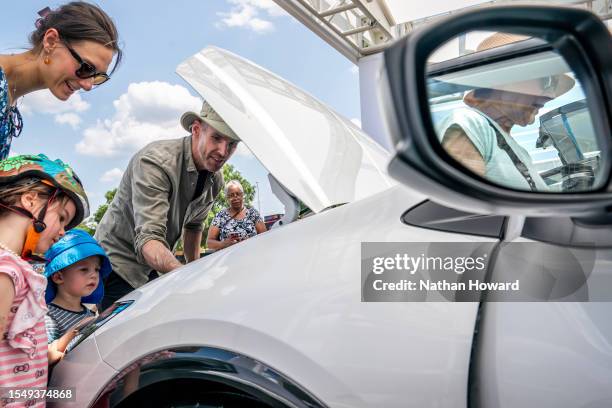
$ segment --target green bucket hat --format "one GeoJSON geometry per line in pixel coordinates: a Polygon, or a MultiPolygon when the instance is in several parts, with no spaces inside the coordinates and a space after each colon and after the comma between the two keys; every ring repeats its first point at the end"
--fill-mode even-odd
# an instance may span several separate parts
{"type": "Polygon", "coordinates": [[[202,106],[201,112],[198,114],[192,111],[185,112],[181,117],[180,122],[182,126],[187,132],[191,132],[190,127],[195,119],[200,120],[205,122],[212,127],[218,132],[236,141],[240,141],[239,137],[215,111],[206,100],[202,106]]]}

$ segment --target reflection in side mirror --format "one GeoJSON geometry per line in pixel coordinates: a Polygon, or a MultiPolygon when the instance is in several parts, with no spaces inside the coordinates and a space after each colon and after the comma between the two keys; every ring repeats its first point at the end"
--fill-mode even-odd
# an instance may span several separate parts
{"type": "Polygon", "coordinates": [[[439,48],[428,58],[427,84],[430,112],[440,145],[457,164],[494,184],[516,190],[549,193],[589,191],[600,188],[605,181],[600,144],[596,136],[581,84],[565,60],[545,41],[507,33],[474,31],[459,35],[439,48]],[[448,43],[463,43],[462,56],[448,55],[448,43]]]}

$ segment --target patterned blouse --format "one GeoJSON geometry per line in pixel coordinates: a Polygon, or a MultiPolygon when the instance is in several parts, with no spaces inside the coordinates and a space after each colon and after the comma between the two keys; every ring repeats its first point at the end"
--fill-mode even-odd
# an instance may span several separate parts
{"type": "Polygon", "coordinates": [[[246,216],[242,219],[234,219],[229,214],[228,209],[224,209],[217,213],[213,220],[211,225],[216,226],[220,229],[220,235],[219,240],[222,241],[228,237],[230,233],[234,232],[240,234],[240,239],[244,239],[258,235],[255,226],[259,221],[263,221],[257,210],[251,207],[246,207],[246,216]]]}
{"type": "Polygon", "coordinates": [[[3,160],[8,157],[12,140],[14,137],[18,137],[21,132],[23,126],[22,122],[22,118],[20,113],[16,106],[11,106],[9,103],[9,89],[8,82],[3,71],[0,67],[0,160],[3,160]]]}

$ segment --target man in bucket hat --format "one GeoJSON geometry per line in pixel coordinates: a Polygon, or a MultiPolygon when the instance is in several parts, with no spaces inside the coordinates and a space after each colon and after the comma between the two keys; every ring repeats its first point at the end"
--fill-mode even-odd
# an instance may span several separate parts
{"type": "MultiPolygon", "coordinates": [[[[575,80],[566,74],[560,73],[534,78],[529,76],[529,71],[518,66],[514,69],[518,80],[497,78],[497,83],[472,90],[462,98],[466,106],[455,109],[437,125],[437,132],[446,151],[454,158],[471,171],[495,183],[520,190],[547,191],[549,188],[536,169],[527,150],[518,144],[511,135],[511,129],[515,126],[524,127],[533,124],[540,109],[548,102],[568,92],[575,84],[575,80]]],[[[482,41],[477,48],[478,53],[495,48],[526,40],[528,37],[507,33],[494,33],[482,41]]]]}
{"type": "Polygon", "coordinates": [[[105,283],[105,294],[101,307],[106,308],[124,295],[162,274],[172,271],[182,265],[171,251],[183,232],[185,259],[189,262],[199,258],[202,225],[223,185],[222,167],[234,152],[240,139],[208,103],[204,102],[200,113],[190,112],[183,114],[180,121],[183,128],[192,135],[179,139],[156,141],[143,148],[130,161],[113,200],[98,227],[95,236],[109,256],[113,269],[105,283]]]}

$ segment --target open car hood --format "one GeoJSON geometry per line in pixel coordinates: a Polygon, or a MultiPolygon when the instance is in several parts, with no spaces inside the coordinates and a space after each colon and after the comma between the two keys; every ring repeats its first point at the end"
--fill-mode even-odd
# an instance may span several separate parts
{"type": "Polygon", "coordinates": [[[217,112],[237,134],[267,170],[289,191],[316,213],[329,207],[361,199],[393,186],[395,182],[387,175],[386,168],[391,155],[351,122],[303,91],[276,75],[250,62],[227,51],[214,47],[207,47],[178,66],[177,73],[191,85],[217,112]]]}

